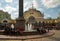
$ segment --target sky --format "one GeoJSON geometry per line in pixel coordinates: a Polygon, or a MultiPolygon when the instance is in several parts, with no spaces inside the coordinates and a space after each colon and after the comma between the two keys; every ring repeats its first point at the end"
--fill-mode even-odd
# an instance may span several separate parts
{"type": "MultiPolygon", "coordinates": [[[[28,10],[28,9],[32,7],[32,3],[33,5],[33,7],[40,11],[42,12],[40,13],[44,13],[44,18],[48,18],[49,17],[53,18],[57,18],[58,15],[60,11],[60,0],[24,0],[23,3],[24,8],[23,6],[24,10],[23,8],[24,12],[28,10]]],[[[10,15],[11,13],[11,18],[14,19],[16,19],[18,17],[19,11],[19,0],[0,0],[0,10],[2,10],[9,13],[10,15]]]]}

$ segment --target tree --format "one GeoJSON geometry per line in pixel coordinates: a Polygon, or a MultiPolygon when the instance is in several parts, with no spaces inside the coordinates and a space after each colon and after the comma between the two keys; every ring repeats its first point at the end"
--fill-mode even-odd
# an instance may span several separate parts
{"type": "Polygon", "coordinates": [[[60,14],[59,12],[57,19],[60,19],[60,14]]]}
{"type": "Polygon", "coordinates": [[[49,17],[47,19],[51,20],[53,18],[49,17]]]}
{"type": "Polygon", "coordinates": [[[11,15],[7,12],[5,12],[1,10],[0,11],[0,20],[7,19],[11,19],[11,15]]]}

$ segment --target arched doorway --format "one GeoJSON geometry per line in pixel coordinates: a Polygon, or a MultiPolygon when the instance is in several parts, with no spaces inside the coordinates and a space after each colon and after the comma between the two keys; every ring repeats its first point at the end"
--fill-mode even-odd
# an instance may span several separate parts
{"type": "Polygon", "coordinates": [[[28,19],[29,24],[30,23],[34,23],[36,21],[34,16],[30,16],[28,19]]]}
{"type": "Polygon", "coordinates": [[[4,28],[4,29],[8,27],[8,20],[3,20],[2,23],[3,21],[2,25],[4,28]]]}

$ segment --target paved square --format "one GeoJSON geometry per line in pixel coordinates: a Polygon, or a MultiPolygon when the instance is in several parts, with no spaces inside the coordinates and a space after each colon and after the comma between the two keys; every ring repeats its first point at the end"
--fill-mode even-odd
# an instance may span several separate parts
{"type": "MultiPolygon", "coordinates": [[[[60,41],[60,30],[52,30],[50,31],[55,32],[55,35],[48,37],[43,38],[33,39],[23,40],[26,41],[60,41]]],[[[21,40],[0,40],[1,41],[23,41],[21,40]]],[[[0,37],[2,37],[1,35],[0,37]]]]}

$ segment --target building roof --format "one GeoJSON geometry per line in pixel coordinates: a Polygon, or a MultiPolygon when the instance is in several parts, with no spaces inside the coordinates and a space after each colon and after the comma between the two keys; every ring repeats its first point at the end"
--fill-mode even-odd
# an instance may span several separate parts
{"type": "Polygon", "coordinates": [[[38,10],[34,8],[29,8],[29,10],[24,12],[24,18],[25,16],[28,17],[31,15],[37,17],[44,17],[44,14],[43,14],[38,10]]]}

